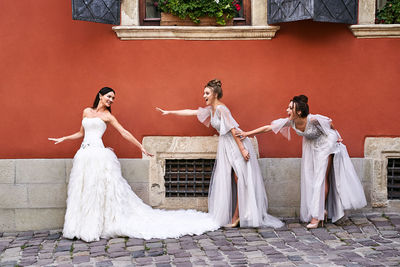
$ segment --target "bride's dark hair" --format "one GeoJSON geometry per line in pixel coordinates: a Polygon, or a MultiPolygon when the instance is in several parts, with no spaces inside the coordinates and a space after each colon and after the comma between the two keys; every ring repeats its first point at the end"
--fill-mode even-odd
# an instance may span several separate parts
{"type": "Polygon", "coordinates": [[[308,99],[308,97],[304,95],[300,95],[298,96],[294,96],[292,100],[291,100],[295,106],[295,112],[300,111],[300,115],[299,116],[303,118],[308,116],[309,112],[308,99]]]}
{"type": "MultiPolygon", "coordinates": [[[[115,95],[115,91],[112,88],[108,87],[103,87],[96,95],[92,108],[94,109],[97,108],[97,107],[99,103],[100,99],[99,95],[103,95],[102,96],[110,92],[113,92],[115,95]]],[[[106,108],[109,110],[110,114],[111,112],[111,108],[109,107],[106,108]]]]}

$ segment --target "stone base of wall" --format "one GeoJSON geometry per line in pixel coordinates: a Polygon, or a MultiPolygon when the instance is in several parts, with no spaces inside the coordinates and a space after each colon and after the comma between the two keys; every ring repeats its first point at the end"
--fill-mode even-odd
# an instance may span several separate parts
{"type": "MultiPolygon", "coordinates": [[[[0,232],[9,231],[18,231],[52,229],[59,229],[63,226],[67,194],[67,189],[70,171],[72,167],[72,159],[4,159],[0,161],[0,232]]],[[[140,159],[120,159],[123,177],[125,177],[135,193],[147,203],[149,199],[149,187],[148,174],[149,164],[148,160],[140,159]]]]}
{"type": "MultiPolygon", "coordinates": [[[[24,159],[8,160],[0,160],[0,232],[51,229],[62,229],[64,218],[68,179],[72,163],[72,159],[24,159]]],[[[300,158],[263,158],[259,160],[269,201],[269,213],[281,217],[298,217],[300,204],[300,158]]],[[[121,159],[122,173],[134,191],[145,203],[149,203],[149,196],[151,188],[149,181],[149,161],[145,159],[121,159]]],[[[167,198],[160,208],[172,209],[183,208],[194,208],[207,212],[207,198],[202,198],[167,198]]],[[[363,184],[369,204],[371,200],[372,164],[373,160],[358,158],[353,158],[353,162],[363,184]]],[[[389,201],[389,206],[377,210],[386,212],[391,210],[396,211],[400,210],[400,201],[389,201]]],[[[371,206],[360,211],[372,211],[371,206]]]]}

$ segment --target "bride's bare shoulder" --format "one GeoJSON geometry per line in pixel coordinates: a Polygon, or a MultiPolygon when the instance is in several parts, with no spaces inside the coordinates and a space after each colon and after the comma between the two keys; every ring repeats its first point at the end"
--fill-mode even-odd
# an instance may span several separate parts
{"type": "Polygon", "coordinates": [[[89,115],[92,111],[92,108],[90,107],[86,107],[83,111],[83,115],[85,116],[89,115]]]}

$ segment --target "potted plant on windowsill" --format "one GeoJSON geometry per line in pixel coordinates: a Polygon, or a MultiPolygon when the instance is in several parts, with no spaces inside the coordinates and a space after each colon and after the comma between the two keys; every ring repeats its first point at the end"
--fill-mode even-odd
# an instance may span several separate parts
{"type": "Polygon", "coordinates": [[[379,24],[400,24],[400,0],[389,0],[382,9],[378,10],[376,16],[376,23],[379,24]]]}
{"type": "Polygon", "coordinates": [[[237,0],[159,0],[156,5],[161,10],[161,17],[160,26],[210,26],[229,25],[233,25],[233,19],[240,10],[240,6],[237,0]]]}

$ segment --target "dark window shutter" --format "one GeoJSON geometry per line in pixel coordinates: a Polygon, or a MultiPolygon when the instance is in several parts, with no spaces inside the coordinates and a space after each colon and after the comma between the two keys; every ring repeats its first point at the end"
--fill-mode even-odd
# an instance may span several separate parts
{"type": "Polygon", "coordinates": [[[72,12],[74,20],[79,20],[95,22],[118,25],[120,24],[120,0],[72,0],[72,12]]]}
{"type": "Polygon", "coordinates": [[[313,0],[268,0],[268,23],[273,24],[283,22],[297,21],[300,20],[311,19],[313,14],[313,0]]]}
{"type": "Polygon", "coordinates": [[[314,20],[316,21],[329,22],[333,22],[351,24],[357,24],[358,4],[358,0],[315,0],[314,7],[314,20]]]}
{"type": "Polygon", "coordinates": [[[312,19],[316,21],[356,24],[357,20],[358,0],[268,0],[268,23],[273,24],[283,22],[296,21],[301,20],[312,19]]]}

